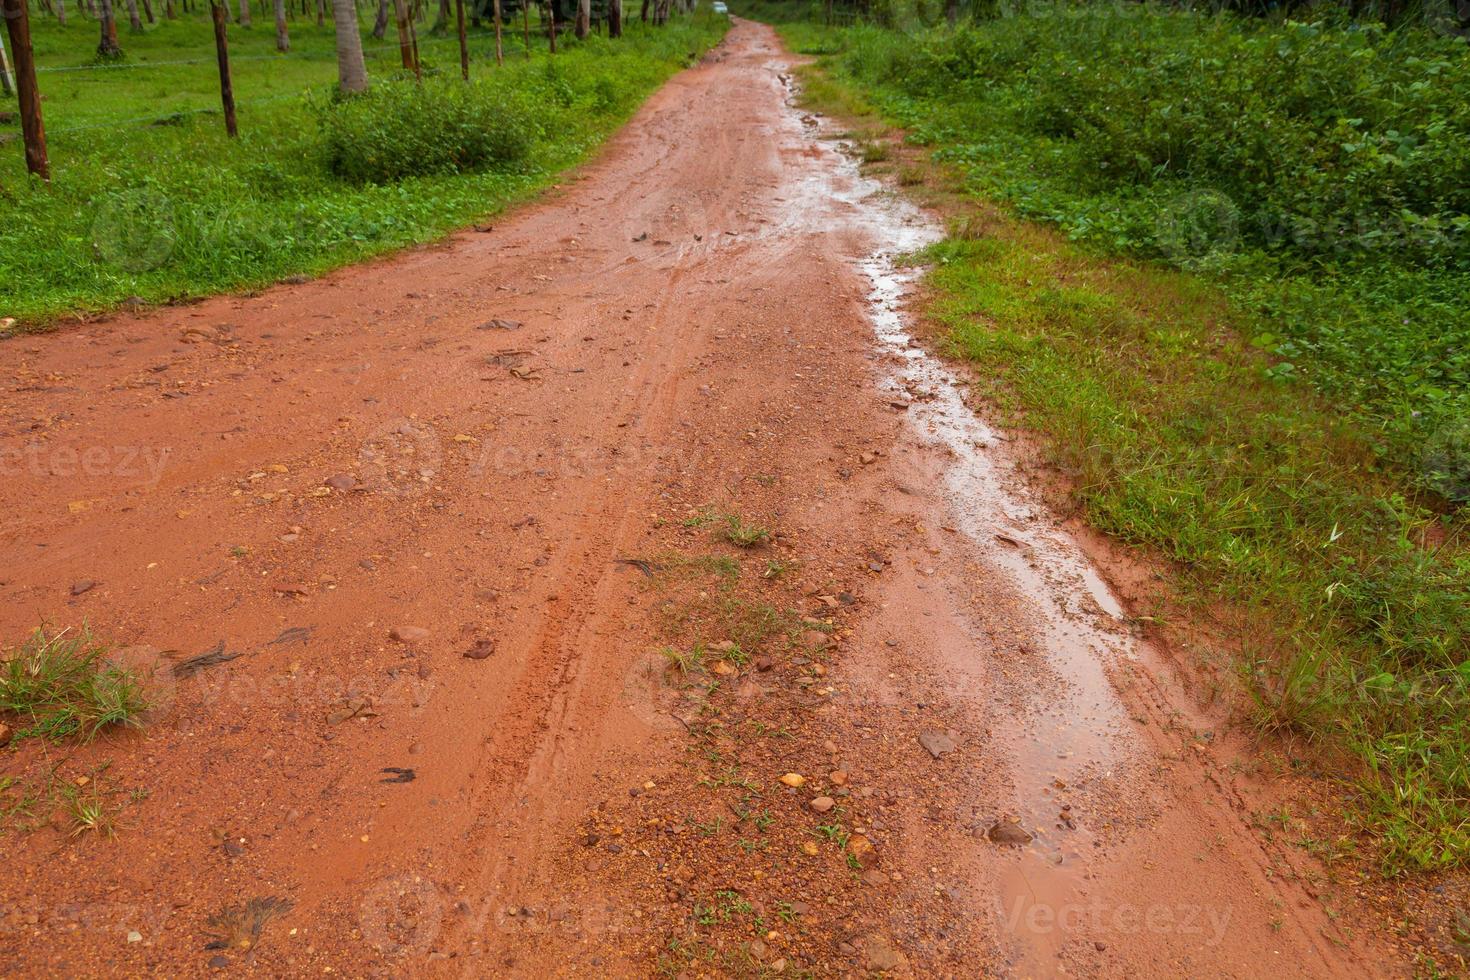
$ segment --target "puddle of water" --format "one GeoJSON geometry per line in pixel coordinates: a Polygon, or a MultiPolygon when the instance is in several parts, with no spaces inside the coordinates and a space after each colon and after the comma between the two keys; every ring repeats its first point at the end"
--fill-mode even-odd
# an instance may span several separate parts
{"type": "MultiPolygon", "coordinates": [[[[1004,710],[995,714],[1014,721],[992,733],[1010,755],[1014,796],[1008,807],[1037,838],[1006,866],[997,895],[1002,930],[1019,945],[1017,969],[1050,972],[1066,935],[1062,929],[1033,927],[1057,910],[1083,900],[1094,839],[1081,815],[1063,830],[1060,807],[1077,785],[1107,783],[1133,736],[1126,712],[1106,676],[1105,661],[1136,656],[1122,606],[1070,535],[1047,521],[1045,508],[1001,474],[993,447],[1001,440],[960,398],[964,387],[954,373],[914,342],[904,317],[903,300],[923,271],[898,260],[943,238],[941,230],[912,204],[885,192],[879,183],[862,177],[854,161],[830,149],[825,172],[808,176],[799,196],[812,203],[790,219],[797,229],[812,229],[818,214],[832,215],[834,224],[864,231],[880,246],[855,264],[870,286],[867,304],[880,350],[898,359],[901,367],[882,382],[883,389],[911,403],[906,418],[919,441],[953,453],[942,490],[955,523],[1030,609],[1027,625],[1056,687],[1023,718],[1004,710]]],[[[802,122],[794,107],[789,114],[794,128],[808,139],[820,138],[820,123],[802,122]]]]}

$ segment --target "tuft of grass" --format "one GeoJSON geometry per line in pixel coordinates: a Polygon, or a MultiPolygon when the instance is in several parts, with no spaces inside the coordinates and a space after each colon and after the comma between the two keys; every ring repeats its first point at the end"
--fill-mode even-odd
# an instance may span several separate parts
{"type": "Polygon", "coordinates": [[[724,537],[731,543],[743,548],[749,548],[769,543],[772,537],[771,531],[765,527],[747,522],[737,514],[729,514],[724,517],[725,524],[724,537]]]}
{"type": "Polygon", "coordinates": [[[40,628],[23,644],[5,653],[0,661],[0,711],[18,715],[22,723],[13,740],[37,737],[56,741],[73,738],[86,743],[110,726],[137,726],[149,703],[140,680],[130,669],[107,661],[107,647],[85,631],[63,630],[49,635],[40,628]]]}
{"type": "Polygon", "coordinates": [[[692,674],[706,672],[705,664],[706,652],[703,644],[697,644],[687,652],[668,645],[660,649],[660,653],[672,668],[677,670],[681,677],[687,677],[692,674]]]}

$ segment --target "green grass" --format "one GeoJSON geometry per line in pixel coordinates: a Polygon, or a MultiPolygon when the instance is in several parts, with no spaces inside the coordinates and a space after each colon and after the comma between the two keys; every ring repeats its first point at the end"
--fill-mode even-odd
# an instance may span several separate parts
{"type": "Polygon", "coordinates": [[[1354,815],[1379,841],[1386,870],[1470,865],[1470,557],[1460,483],[1470,464],[1470,306],[1470,253],[1435,253],[1446,239],[1380,248],[1369,234],[1387,214],[1408,211],[1452,229],[1466,211],[1465,195],[1445,184],[1403,186],[1396,168],[1470,158],[1470,104],[1458,79],[1470,78],[1470,53],[1423,34],[1287,26],[1099,7],[912,33],[868,27],[833,30],[790,15],[780,28],[793,48],[822,56],[804,97],[832,113],[870,110],[903,129],[941,182],[959,192],[951,237],[931,251],[929,316],[947,350],[976,364],[978,383],[1002,420],[1035,431],[1095,527],[1168,558],[1178,609],[1215,630],[1219,648],[1231,652],[1249,716],[1264,730],[1306,736],[1335,760],[1357,799],[1354,815]],[[1308,237],[1270,242],[1256,236],[1262,214],[1295,221],[1315,207],[1328,224],[1345,210],[1367,216],[1342,248],[1308,237]],[[1417,132],[1397,163],[1371,162],[1331,144],[1334,114],[1352,113],[1366,142],[1417,132]],[[1231,152],[1266,154],[1276,166],[1236,175],[1227,171],[1231,152]],[[1237,227],[1221,249],[1215,195],[1225,193],[1237,227]],[[1155,69],[1211,53],[1221,61],[1210,72],[1155,69]],[[1296,186],[1327,159],[1336,182],[1326,189],[1296,186]],[[1292,58],[1299,74],[1280,73],[1275,58],[1292,58]],[[1181,200],[1200,204],[1164,221],[1181,200]]]}
{"type": "MultiPolygon", "coordinates": [[[[223,133],[211,31],[199,15],[160,23],[141,34],[119,31],[126,58],[112,67],[95,64],[96,24],[77,15],[62,29],[49,17],[32,13],[53,177],[50,187],[26,177],[16,123],[0,124],[0,315],[18,318],[23,326],[43,325],[72,314],[104,310],[134,297],[153,303],[255,287],[298,274],[312,274],[441,236],[544,189],[565,169],[585,159],[661,83],[720,38],[725,21],[704,15],[676,19],[663,29],[630,22],[623,40],[561,38],[562,52],[552,59],[534,29],[529,60],[515,31],[508,32],[506,64],[493,64],[493,40],[482,32],[471,41],[476,92],[492,105],[510,99],[526,110],[532,139],[525,153],[472,172],[440,172],[364,184],[358,175],[375,172],[357,161],[344,177],[324,130],[344,115],[332,105],[337,71],[331,29],[300,18],[291,24],[292,51],[277,55],[270,18],[258,18],[253,29],[229,28],[240,137],[232,141],[223,133]]],[[[431,89],[458,79],[457,41],[433,36],[421,25],[419,42],[431,89]]],[[[378,91],[412,89],[398,65],[396,45],[364,37],[370,75],[378,91]]],[[[379,131],[387,153],[412,154],[422,145],[379,131]]],[[[400,96],[373,96],[389,106],[414,99],[408,90],[400,96]]]]}
{"type": "Polygon", "coordinates": [[[58,741],[72,738],[86,743],[111,726],[137,726],[149,703],[140,679],[130,670],[107,661],[107,648],[85,631],[62,631],[48,635],[39,629],[26,642],[0,656],[0,717],[15,716],[20,726],[10,739],[43,738],[58,741]]]}

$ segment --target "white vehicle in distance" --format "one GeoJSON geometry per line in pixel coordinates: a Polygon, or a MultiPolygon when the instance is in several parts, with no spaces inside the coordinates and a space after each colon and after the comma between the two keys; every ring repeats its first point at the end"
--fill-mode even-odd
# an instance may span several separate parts
{"type": "Polygon", "coordinates": [[[721,0],[715,0],[712,5],[714,13],[728,16],[728,6],[721,0]]]}

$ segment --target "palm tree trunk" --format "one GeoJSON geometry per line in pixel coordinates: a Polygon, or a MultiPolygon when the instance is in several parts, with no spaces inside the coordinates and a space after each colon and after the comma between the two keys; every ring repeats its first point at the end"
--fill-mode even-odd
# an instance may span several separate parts
{"type": "Polygon", "coordinates": [[[579,39],[584,39],[588,34],[590,27],[591,0],[579,0],[574,25],[575,36],[579,39]]]}
{"type": "Polygon", "coordinates": [[[286,14],[285,0],[274,0],[274,9],[276,32],[276,47],[279,52],[290,52],[290,42],[286,14]]]}
{"type": "Polygon", "coordinates": [[[150,0],[142,0],[143,10],[146,21],[150,24],[155,24],[156,22],[150,0]]]}
{"type": "Polygon", "coordinates": [[[622,0],[608,0],[608,35],[610,39],[620,38],[622,34],[622,0]]]}
{"type": "Polygon", "coordinates": [[[125,0],[127,10],[130,24],[130,29],[134,32],[141,32],[143,29],[142,23],[140,19],[136,0],[125,0]]]}
{"type": "Polygon", "coordinates": [[[100,39],[98,49],[99,56],[103,58],[116,58],[121,56],[122,52],[117,39],[116,23],[111,0],[100,0],[98,15],[100,30],[100,39]]]}
{"type": "Polygon", "coordinates": [[[66,22],[66,15],[64,5],[64,0],[56,0],[55,5],[55,12],[59,26],[65,26],[66,22]]]}
{"type": "Polygon", "coordinates": [[[332,0],[340,90],[345,93],[358,93],[368,89],[368,78],[362,50],[355,0],[332,0]]]}
{"type": "Polygon", "coordinates": [[[384,38],[388,21],[388,0],[379,0],[376,18],[372,32],[372,36],[376,39],[381,40],[384,38]]]}
{"type": "Polygon", "coordinates": [[[16,93],[15,86],[4,43],[4,38],[0,35],[0,93],[7,97],[13,97],[16,93]]]}
{"type": "Polygon", "coordinates": [[[250,4],[249,0],[239,0],[239,11],[238,24],[242,27],[251,27],[251,17],[250,4]]]}
{"type": "Polygon", "coordinates": [[[502,34],[502,15],[501,0],[493,0],[493,8],[495,41],[496,59],[497,65],[503,65],[502,34]]]}

